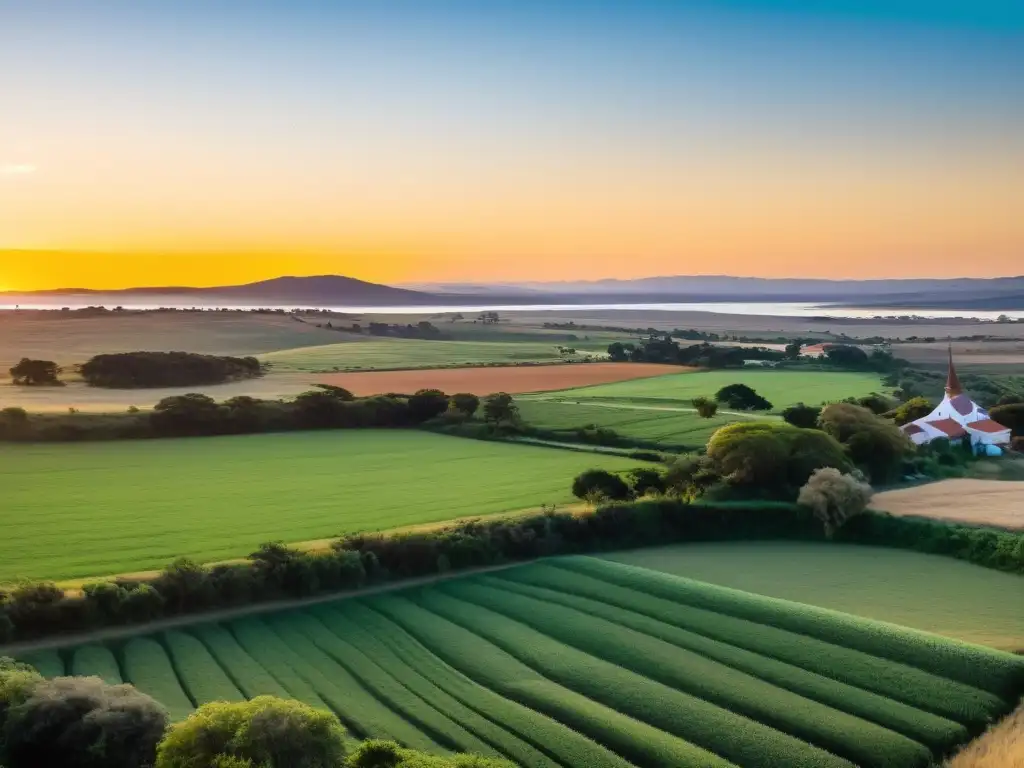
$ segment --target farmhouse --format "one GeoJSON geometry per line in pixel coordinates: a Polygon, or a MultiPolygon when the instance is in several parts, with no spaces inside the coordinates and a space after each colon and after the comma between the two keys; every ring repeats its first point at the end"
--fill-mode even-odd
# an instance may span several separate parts
{"type": "Polygon", "coordinates": [[[945,438],[958,443],[967,438],[972,446],[1002,446],[1010,444],[1011,430],[989,418],[987,411],[980,407],[964,392],[955,369],[950,348],[947,380],[944,399],[929,415],[907,424],[902,428],[915,444],[922,445],[938,438],[945,438]]]}

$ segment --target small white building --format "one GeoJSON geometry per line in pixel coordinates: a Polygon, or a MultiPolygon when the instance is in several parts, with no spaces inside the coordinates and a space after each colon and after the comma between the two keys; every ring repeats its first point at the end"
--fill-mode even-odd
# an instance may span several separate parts
{"type": "Polygon", "coordinates": [[[957,443],[967,438],[972,446],[986,445],[1007,446],[1011,441],[1011,430],[991,419],[986,411],[975,403],[963,390],[954,367],[950,348],[948,373],[944,399],[929,415],[905,425],[901,428],[915,444],[922,445],[938,438],[945,438],[957,443]]]}

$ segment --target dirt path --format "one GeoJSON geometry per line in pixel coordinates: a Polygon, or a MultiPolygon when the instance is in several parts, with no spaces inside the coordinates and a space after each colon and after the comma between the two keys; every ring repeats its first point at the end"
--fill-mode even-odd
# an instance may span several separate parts
{"type": "Polygon", "coordinates": [[[941,481],[924,485],[883,492],[873,498],[872,507],[895,515],[923,517],[979,525],[986,525],[1024,531],[1024,482],[960,478],[941,481]]]}
{"type": "Polygon", "coordinates": [[[60,648],[88,643],[101,642],[145,634],[151,634],[194,624],[227,621],[254,615],[311,606],[343,599],[356,598],[436,583],[465,576],[495,572],[519,565],[526,561],[510,563],[404,580],[360,589],[305,598],[273,601],[227,609],[220,609],[149,622],[145,624],[114,627],[83,633],[65,635],[33,641],[27,641],[0,646],[0,656],[13,656],[30,652],[60,648]]]}

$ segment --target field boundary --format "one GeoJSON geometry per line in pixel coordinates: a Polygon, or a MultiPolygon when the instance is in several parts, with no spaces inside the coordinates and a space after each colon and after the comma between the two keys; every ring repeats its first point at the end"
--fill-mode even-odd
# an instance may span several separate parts
{"type": "Polygon", "coordinates": [[[415,577],[349,590],[307,597],[276,600],[232,608],[216,609],[131,625],[127,625],[81,633],[74,633],[35,640],[0,645],[0,655],[15,655],[44,650],[57,650],[69,645],[77,645],[133,637],[143,637],[180,627],[225,621],[273,612],[283,611],[423,586],[472,575],[492,573],[536,561],[531,559],[455,571],[443,574],[415,577]]]}

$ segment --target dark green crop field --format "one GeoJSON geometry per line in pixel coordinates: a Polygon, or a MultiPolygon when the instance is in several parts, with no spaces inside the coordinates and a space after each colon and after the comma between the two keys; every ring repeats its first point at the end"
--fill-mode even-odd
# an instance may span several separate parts
{"type": "Polygon", "coordinates": [[[414,588],[234,620],[196,625],[161,634],[36,654],[27,658],[49,675],[84,672],[129,681],[164,702],[177,719],[204,702],[269,694],[286,695],[335,712],[355,738],[386,737],[429,752],[466,751],[506,757],[525,767],[777,768],[924,768],[1012,709],[1024,691],[1024,657],[909,629],[590,557],[566,557],[414,588]]]}

